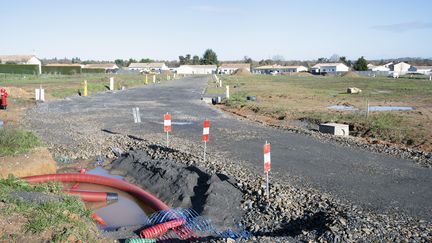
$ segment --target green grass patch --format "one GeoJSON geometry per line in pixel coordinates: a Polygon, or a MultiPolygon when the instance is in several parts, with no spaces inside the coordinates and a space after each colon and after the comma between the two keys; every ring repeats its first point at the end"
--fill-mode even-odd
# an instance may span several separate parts
{"type": "Polygon", "coordinates": [[[22,227],[22,234],[28,234],[35,235],[35,238],[47,232],[51,236],[50,242],[66,242],[71,235],[77,241],[89,242],[94,241],[96,229],[91,217],[91,211],[85,208],[84,204],[78,197],[67,195],[62,192],[63,186],[59,182],[55,182],[31,184],[18,178],[11,176],[9,178],[0,180],[0,201],[4,203],[5,207],[0,212],[1,218],[6,218],[12,215],[17,214],[21,215],[28,220],[22,227]],[[61,199],[38,203],[20,199],[11,196],[11,192],[29,192],[42,193],[49,196],[54,196],[61,199]]]}
{"type": "Polygon", "coordinates": [[[38,137],[31,132],[18,129],[2,128],[4,129],[0,129],[0,156],[5,156],[18,154],[25,153],[29,151],[33,148],[40,145],[41,143],[38,137]]]}

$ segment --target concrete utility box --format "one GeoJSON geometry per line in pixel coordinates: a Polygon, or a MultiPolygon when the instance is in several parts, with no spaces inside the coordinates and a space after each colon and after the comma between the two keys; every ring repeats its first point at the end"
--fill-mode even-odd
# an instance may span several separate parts
{"type": "Polygon", "coordinates": [[[324,124],[320,124],[319,127],[319,131],[322,133],[328,133],[333,135],[344,136],[349,136],[349,125],[344,124],[332,123],[328,123],[324,124]]]}

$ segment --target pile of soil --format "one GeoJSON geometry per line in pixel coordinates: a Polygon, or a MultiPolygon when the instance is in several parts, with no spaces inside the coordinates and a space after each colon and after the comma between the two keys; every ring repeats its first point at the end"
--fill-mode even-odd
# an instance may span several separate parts
{"type": "Polygon", "coordinates": [[[360,75],[352,71],[349,71],[347,72],[343,74],[342,73],[342,77],[349,77],[356,78],[361,77],[360,75]]]}
{"type": "Polygon", "coordinates": [[[205,169],[192,165],[188,166],[183,164],[178,163],[173,160],[159,158],[157,149],[150,155],[148,151],[138,150],[124,154],[112,163],[112,168],[126,173],[126,179],[144,188],[159,198],[172,208],[193,208],[199,215],[211,220],[216,227],[220,230],[234,229],[241,219],[243,214],[241,207],[242,193],[236,186],[236,181],[228,176],[219,173],[215,174],[208,174],[205,169]]]}
{"type": "Polygon", "coordinates": [[[249,70],[242,68],[240,68],[236,70],[233,74],[233,75],[238,76],[247,76],[251,75],[251,72],[249,70]]]}
{"type": "Polygon", "coordinates": [[[0,178],[7,178],[9,174],[11,174],[17,177],[22,177],[35,175],[55,173],[57,168],[56,163],[52,157],[49,151],[45,148],[35,148],[34,150],[28,153],[19,155],[11,156],[0,157],[0,178]]]}

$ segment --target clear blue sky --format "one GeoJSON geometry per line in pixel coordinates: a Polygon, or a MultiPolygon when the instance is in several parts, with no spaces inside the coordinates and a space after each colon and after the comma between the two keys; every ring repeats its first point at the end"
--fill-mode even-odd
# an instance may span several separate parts
{"type": "Polygon", "coordinates": [[[117,0],[56,0],[20,1],[16,0],[0,2],[0,54],[20,54],[33,53],[43,58],[79,57],[83,59],[113,60],[117,58],[144,58],[174,60],[187,53],[202,55],[205,49],[212,48],[221,60],[241,59],[246,55],[258,60],[278,55],[282,56],[287,60],[315,59],[319,57],[330,57],[333,53],[353,59],[362,55],[369,59],[401,57],[432,57],[432,0],[409,1],[389,0],[334,0],[286,1],[269,0],[265,1],[249,0],[220,0],[216,1],[196,0],[147,1],[117,0]]]}

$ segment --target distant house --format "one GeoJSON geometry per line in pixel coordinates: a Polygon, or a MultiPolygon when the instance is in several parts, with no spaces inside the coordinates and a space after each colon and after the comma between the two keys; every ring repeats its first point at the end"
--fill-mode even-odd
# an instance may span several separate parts
{"type": "Polygon", "coordinates": [[[400,62],[396,64],[392,64],[389,66],[390,70],[390,71],[395,72],[399,74],[406,74],[411,66],[411,65],[404,62],[400,62]]]}
{"type": "Polygon", "coordinates": [[[308,68],[303,66],[292,66],[272,65],[268,65],[266,66],[262,66],[255,68],[254,69],[253,73],[266,74],[270,74],[285,73],[300,72],[304,72],[308,71],[308,68]]]}
{"type": "Polygon", "coordinates": [[[153,72],[160,73],[165,70],[169,70],[165,63],[130,63],[130,65],[128,67],[129,70],[133,70],[143,72],[153,72]]]}
{"type": "Polygon", "coordinates": [[[179,74],[199,74],[197,75],[204,74],[215,74],[217,70],[217,66],[215,65],[182,65],[176,69],[176,72],[179,74]]]}
{"type": "Polygon", "coordinates": [[[224,63],[217,69],[217,73],[222,74],[232,74],[238,70],[239,69],[244,69],[249,71],[249,72],[251,71],[250,64],[246,63],[224,63]]]}
{"type": "Polygon", "coordinates": [[[116,64],[112,63],[103,63],[101,64],[87,64],[82,66],[82,68],[89,69],[104,69],[106,73],[115,73],[119,68],[116,64]]]}
{"type": "Polygon", "coordinates": [[[372,64],[368,64],[367,67],[368,67],[368,71],[381,72],[386,72],[390,71],[390,68],[385,66],[386,65],[380,65],[376,66],[372,64]]]}
{"type": "Polygon", "coordinates": [[[342,63],[318,63],[311,68],[311,72],[316,74],[325,73],[330,73],[347,72],[349,71],[349,67],[342,63]]]}
{"type": "Polygon", "coordinates": [[[390,62],[385,64],[382,66],[389,68],[391,68],[389,67],[395,63],[392,62],[390,62]]]}
{"type": "Polygon", "coordinates": [[[29,64],[38,65],[39,74],[43,73],[42,72],[42,64],[40,60],[34,55],[0,55],[0,63],[4,64],[6,63],[25,64],[29,64]]]}
{"type": "Polygon", "coordinates": [[[408,70],[409,73],[426,74],[425,75],[427,74],[431,74],[432,72],[432,66],[411,66],[408,70]]]}

